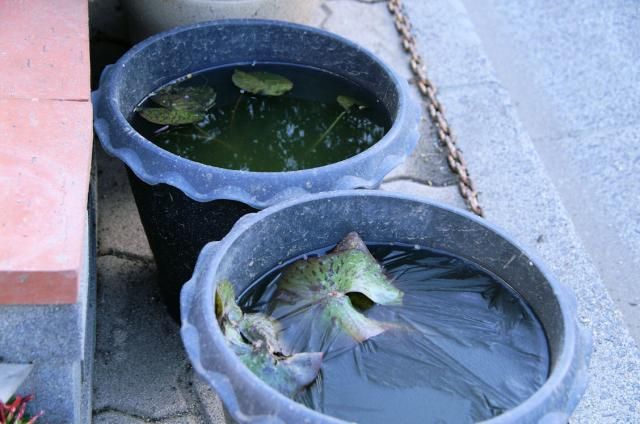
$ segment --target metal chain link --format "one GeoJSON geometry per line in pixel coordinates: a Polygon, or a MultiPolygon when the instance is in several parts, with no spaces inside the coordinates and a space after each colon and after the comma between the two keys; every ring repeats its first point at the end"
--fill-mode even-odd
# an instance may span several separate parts
{"type": "Polygon", "coordinates": [[[388,0],[388,8],[394,18],[396,28],[402,40],[403,49],[410,55],[410,68],[416,79],[417,86],[420,92],[428,101],[427,110],[437,130],[439,140],[446,149],[448,165],[458,178],[458,188],[470,210],[479,216],[483,216],[483,210],[478,201],[478,194],[469,173],[461,151],[456,144],[456,140],[445,116],[444,108],[436,96],[436,88],[426,75],[422,58],[418,52],[415,39],[411,31],[411,24],[408,17],[403,10],[401,0],[388,0]]]}

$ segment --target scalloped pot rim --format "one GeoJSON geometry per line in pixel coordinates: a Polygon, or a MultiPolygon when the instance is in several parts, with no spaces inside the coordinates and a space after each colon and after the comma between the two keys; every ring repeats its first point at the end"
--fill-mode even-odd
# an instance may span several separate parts
{"type": "MultiPolygon", "coordinates": [[[[239,201],[252,207],[261,209],[304,194],[354,188],[375,188],[391,170],[402,163],[415,147],[419,138],[420,111],[416,102],[408,93],[408,85],[372,53],[339,36],[317,29],[297,24],[262,20],[221,20],[181,27],[153,36],[135,46],[115,64],[105,69],[101,77],[100,88],[92,94],[94,106],[94,127],[103,146],[107,152],[123,161],[142,180],[149,185],[167,184],[177,188],[194,201],[205,202],[222,199],[239,201]],[[157,45],[177,37],[187,39],[202,31],[220,34],[223,27],[227,37],[230,31],[263,31],[284,39],[294,34],[289,40],[304,40],[290,50],[305,50],[304,38],[312,36],[325,43],[332,43],[352,55],[358,63],[370,67],[387,79],[387,89],[391,86],[397,99],[396,110],[391,111],[395,118],[389,131],[375,144],[363,152],[343,160],[320,167],[286,172],[257,172],[225,169],[198,163],[175,155],[153,144],[134,130],[121,112],[121,91],[126,89],[126,71],[130,62],[142,55],[149,54],[157,45]]],[[[320,56],[317,63],[308,62],[303,64],[336,73],[340,71],[324,65],[320,56]]],[[[209,58],[210,66],[217,64],[214,58],[209,58]]],[[[352,79],[357,78],[343,73],[339,75],[352,79]]],[[[230,59],[225,63],[235,63],[230,59]]]]}

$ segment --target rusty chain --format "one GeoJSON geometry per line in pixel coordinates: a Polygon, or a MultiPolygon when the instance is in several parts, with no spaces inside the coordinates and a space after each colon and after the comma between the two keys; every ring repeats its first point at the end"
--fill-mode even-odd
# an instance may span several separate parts
{"type": "Polygon", "coordinates": [[[457,146],[456,141],[444,113],[444,109],[436,95],[436,88],[426,75],[423,59],[418,52],[415,39],[411,31],[411,24],[408,17],[403,10],[401,0],[388,0],[388,8],[394,18],[396,28],[402,40],[403,49],[410,55],[410,68],[416,79],[417,86],[421,94],[428,101],[427,110],[437,130],[438,137],[441,143],[446,149],[448,165],[458,178],[458,188],[470,210],[479,216],[483,216],[483,211],[478,201],[478,194],[469,173],[461,151],[457,146]]]}

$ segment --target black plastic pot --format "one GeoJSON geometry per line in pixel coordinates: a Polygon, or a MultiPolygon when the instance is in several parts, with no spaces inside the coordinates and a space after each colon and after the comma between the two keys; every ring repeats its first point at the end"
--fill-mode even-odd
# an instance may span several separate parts
{"type": "Polygon", "coordinates": [[[238,218],[249,211],[260,209],[304,194],[342,189],[376,188],[386,174],[403,161],[416,145],[418,138],[419,111],[417,105],[408,95],[407,84],[371,53],[340,37],[317,29],[283,22],[255,20],[228,20],[177,28],[150,38],[135,46],[114,65],[106,68],[101,78],[100,89],[93,94],[95,129],[105,150],[123,161],[130,170],[130,180],[144,227],[158,266],[168,306],[177,306],[177,295],[182,284],[190,277],[198,253],[206,241],[220,239],[238,218]],[[225,64],[254,63],[284,63],[315,67],[344,77],[375,95],[383,104],[393,121],[392,127],[382,139],[365,151],[351,158],[322,167],[291,172],[252,172],[222,169],[193,162],[163,150],[144,138],[131,127],[128,121],[136,105],[154,89],[181,76],[225,64]]]}
{"type": "Polygon", "coordinates": [[[479,264],[503,279],[524,297],[540,320],[546,333],[550,350],[550,375],[544,385],[522,404],[488,421],[492,423],[566,423],[586,387],[588,358],[591,350],[590,335],[577,323],[575,296],[550,275],[536,258],[524,251],[518,243],[486,221],[462,211],[404,195],[365,190],[356,192],[352,190],[308,196],[302,199],[284,203],[243,218],[222,241],[208,244],[201,253],[192,279],[183,288],[181,298],[182,338],[194,368],[220,396],[230,416],[239,423],[345,423],[340,420],[313,411],[287,398],[267,385],[246,368],[227,346],[216,320],[213,299],[217,282],[228,279],[235,285],[236,293],[240,293],[259,276],[271,269],[279,262],[338,242],[350,231],[356,231],[367,241],[415,244],[448,252],[479,264]]]}

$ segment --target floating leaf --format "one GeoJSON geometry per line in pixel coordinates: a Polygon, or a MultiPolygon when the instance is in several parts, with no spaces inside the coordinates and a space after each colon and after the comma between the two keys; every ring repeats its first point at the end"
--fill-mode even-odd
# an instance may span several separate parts
{"type": "Polygon", "coordinates": [[[326,300],[323,311],[324,319],[329,322],[333,322],[359,343],[376,336],[387,330],[389,326],[366,317],[354,307],[349,296],[337,293],[328,295],[332,298],[326,300]]]}
{"type": "Polygon", "coordinates": [[[241,333],[247,340],[254,341],[263,341],[270,353],[282,353],[284,350],[279,339],[280,325],[276,320],[263,314],[257,313],[252,314],[245,314],[240,322],[239,328],[241,333]]]}
{"type": "Polygon", "coordinates": [[[194,123],[204,120],[204,114],[200,112],[195,112],[187,110],[178,110],[163,108],[144,108],[137,111],[141,117],[150,122],[161,125],[180,125],[194,123]]]}
{"type": "Polygon", "coordinates": [[[236,303],[234,290],[232,284],[227,281],[221,281],[217,287],[215,299],[216,315],[229,346],[244,364],[256,375],[272,387],[287,396],[292,397],[314,381],[319,372],[323,356],[321,352],[305,353],[299,353],[287,356],[282,353],[284,349],[279,338],[280,327],[277,321],[263,314],[243,314],[240,308],[236,303]]]}
{"type": "Polygon", "coordinates": [[[239,88],[253,94],[271,96],[279,96],[289,91],[293,88],[293,84],[290,80],[280,75],[267,72],[246,72],[236,69],[232,77],[233,83],[239,88]]]}
{"type": "Polygon", "coordinates": [[[369,251],[364,242],[356,232],[351,232],[343,239],[337,244],[334,250],[336,252],[344,251],[353,249],[358,250],[367,254],[371,256],[369,251]]]}
{"type": "Polygon", "coordinates": [[[230,282],[225,280],[219,283],[216,290],[215,299],[215,306],[216,316],[219,322],[228,321],[235,325],[239,323],[243,316],[241,308],[236,304],[235,297],[235,291],[233,286],[230,282]]]}
{"type": "MultiPolygon", "coordinates": [[[[274,299],[268,309],[273,312],[282,307],[290,311],[308,310],[317,307],[322,322],[318,328],[328,334],[331,328],[335,325],[355,340],[361,342],[382,333],[393,326],[367,318],[353,306],[350,295],[356,298],[363,296],[374,303],[386,305],[402,303],[403,293],[392,285],[384,273],[382,268],[371,255],[357,233],[351,233],[330,253],[323,256],[297,261],[284,270],[274,299]]],[[[358,304],[364,303],[360,298],[358,304]]]]}
{"type": "Polygon", "coordinates": [[[345,110],[349,110],[355,105],[356,105],[361,109],[362,109],[366,108],[366,105],[362,102],[349,96],[339,95],[336,100],[345,110]]]}
{"type": "Polygon", "coordinates": [[[286,396],[292,398],[315,380],[319,372],[322,361],[323,354],[319,352],[315,353],[301,353],[290,356],[283,359],[274,359],[274,356],[264,349],[254,349],[250,351],[236,352],[241,361],[255,374],[272,387],[286,396]]]}
{"type": "Polygon", "coordinates": [[[215,105],[216,93],[212,87],[204,85],[196,86],[186,86],[170,85],[161,89],[150,97],[152,101],[159,105],[172,110],[199,112],[205,112],[215,105]]]}

